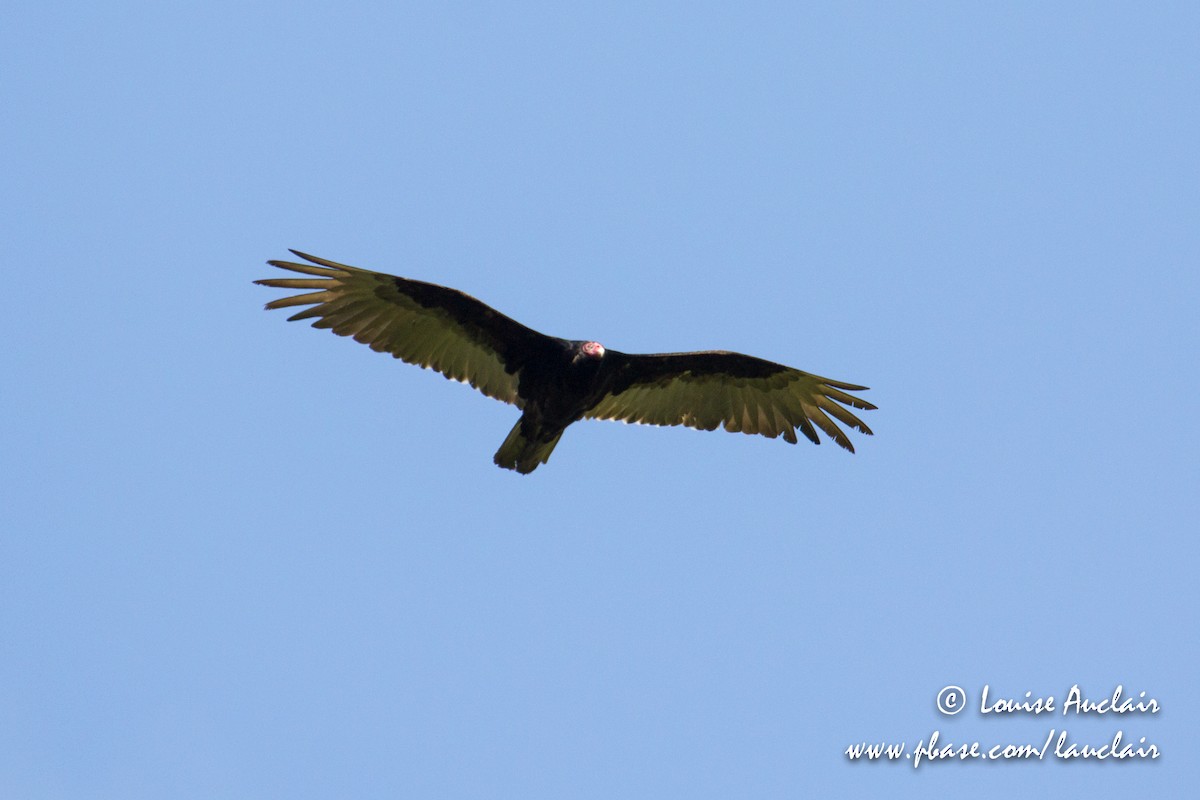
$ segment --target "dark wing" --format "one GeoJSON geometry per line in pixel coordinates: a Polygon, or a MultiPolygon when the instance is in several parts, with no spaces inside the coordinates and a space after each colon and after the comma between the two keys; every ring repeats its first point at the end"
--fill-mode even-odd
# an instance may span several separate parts
{"type": "Polygon", "coordinates": [[[312,327],[325,328],[413,364],[431,368],[452,379],[470,384],[486,395],[505,402],[520,405],[517,372],[532,356],[553,344],[554,340],[522,325],[462,291],[344,265],[291,250],[297,256],[315,265],[269,260],[269,265],[314,277],[263,279],[255,283],[276,288],[314,290],[306,293],[277,299],[265,305],[267,309],[313,305],[290,317],[288,321],[317,318],[312,327]]]}
{"type": "Polygon", "coordinates": [[[838,444],[853,453],[853,445],[834,420],[870,436],[872,430],[842,405],[869,411],[876,406],[845,392],[866,390],[866,387],[835,381],[747,355],[724,351],[647,355],[630,355],[609,350],[605,356],[615,376],[609,392],[586,413],[586,417],[656,425],[684,425],[703,430],[724,429],[774,438],[782,435],[787,442],[797,443],[796,427],[813,443],[820,443],[814,424],[838,444]]]}

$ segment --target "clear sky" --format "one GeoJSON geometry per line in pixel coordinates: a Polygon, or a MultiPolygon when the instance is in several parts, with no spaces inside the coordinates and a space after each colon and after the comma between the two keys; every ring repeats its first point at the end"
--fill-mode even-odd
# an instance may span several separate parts
{"type": "Polygon", "coordinates": [[[0,790],[2,798],[667,798],[1179,796],[1200,780],[1197,547],[1200,200],[1200,12],[1194,3],[203,3],[18,3],[0,23],[0,251],[5,289],[0,374],[0,790]],[[525,478],[491,464],[517,410],[261,307],[280,292],[251,285],[287,248],[463,289],[536,329],[629,352],[729,348],[870,387],[872,437],[854,436],[859,453],[738,435],[589,422],[570,428],[548,464],[525,478]],[[1080,745],[1145,739],[1162,751],[1158,760],[853,763],[845,748],[866,742],[1036,745],[1063,728],[1080,745]],[[1090,699],[1148,693],[1160,713],[1061,714],[1074,684],[1090,699]],[[983,686],[996,698],[1055,697],[1055,713],[981,714],[983,686]],[[941,715],[934,698],[950,684],[967,692],[965,712],[941,715]]]}

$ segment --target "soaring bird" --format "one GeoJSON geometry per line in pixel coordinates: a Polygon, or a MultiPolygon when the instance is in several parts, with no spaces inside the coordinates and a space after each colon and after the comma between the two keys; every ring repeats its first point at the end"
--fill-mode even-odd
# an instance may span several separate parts
{"type": "Polygon", "coordinates": [[[845,449],[854,453],[853,445],[834,420],[870,436],[871,430],[844,406],[867,411],[877,407],[848,393],[868,388],[836,381],[741,353],[718,351],[636,355],[605,348],[599,342],[561,339],[536,332],[456,289],[340,264],[293,250],[292,254],[309,263],[270,260],[269,265],[311,277],[263,279],[255,283],[269,287],[307,291],[268,302],[267,310],[308,305],[288,320],[316,319],[312,327],[328,329],[400,359],[469,384],[489,397],[517,406],[523,413],[493,458],[497,465],[526,475],[548,460],[567,426],[585,417],[664,426],[679,425],[710,431],[717,428],[797,442],[796,428],[815,445],[820,443],[816,427],[845,449]]]}

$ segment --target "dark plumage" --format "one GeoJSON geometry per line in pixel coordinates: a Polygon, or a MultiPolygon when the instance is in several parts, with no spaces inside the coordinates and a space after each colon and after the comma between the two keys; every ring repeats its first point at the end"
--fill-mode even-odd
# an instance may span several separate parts
{"type": "Polygon", "coordinates": [[[583,417],[658,425],[684,425],[705,431],[718,428],[797,442],[796,430],[818,445],[817,427],[850,453],[855,448],[834,420],[868,435],[872,431],[844,406],[871,411],[873,405],[846,392],[863,391],[866,387],[835,381],[747,355],[722,351],[644,355],[632,355],[606,349],[596,342],[558,339],[533,331],[459,290],[339,264],[292,250],[309,264],[269,260],[270,265],[313,277],[264,279],[255,283],[271,287],[312,291],[273,300],[266,309],[311,305],[288,319],[316,319],[312,327],[329,329],[405,361],[437,370],[448,378],[468,383],[488,396],[517,406],[524,412],[494,457],[496,465],[526,474],[546,462],[566,427],[583,417]]]}

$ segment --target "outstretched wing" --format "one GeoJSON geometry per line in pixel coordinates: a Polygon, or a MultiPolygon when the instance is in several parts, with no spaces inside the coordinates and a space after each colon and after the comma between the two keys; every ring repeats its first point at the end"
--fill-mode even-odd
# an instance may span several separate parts
{"type": "Polygon", "coordinates": [[[846,392],[863,391],[866,387],[835,381],[747,355],[723,351],[646,355],[631,355],[608,350],[604,358],[611,361],[614,378],[611,388],[584,416],[655,425],[683,425],[703,430],[713,430],[722,425],[726,430],[775,438],[782,435],[787,442],[797,443],[796,428],[816,445],[821,442],[815,428],[822,430],[840,446],[854,453],[853,445],[834,420],[870,436],[871,430],[844,406],[871,411],[875,406],[846,392]]]}
{"type": "Polygon", "coordinates": [[[275,288],[313,290],[305,293],[281,298],[266,304],[267,309],[312,305],[290,317],[289,321],[316,318],[313,327],[326,328],[407,362],[438,371],[450,379],[468,383],[487,396],[520,406],[517,372],[535,354],[550,345],[553,340],[516,322],[462,291],[344,265],[291,250],[310,264],[272,260],[267,264],[313,277],[263,279],[255,283],[275,288]]]}

